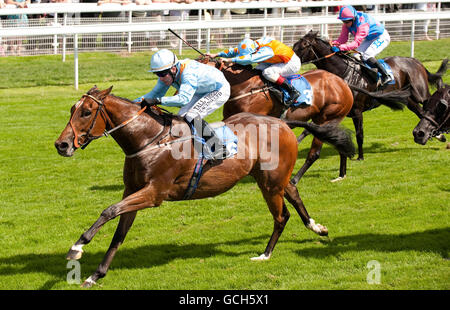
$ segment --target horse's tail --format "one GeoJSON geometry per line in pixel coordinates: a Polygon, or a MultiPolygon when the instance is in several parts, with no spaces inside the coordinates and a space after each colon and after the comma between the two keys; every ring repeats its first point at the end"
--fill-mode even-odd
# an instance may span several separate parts
{"type": "Polygon", "coordinates": [[[366,90],[353,85],[349,85],[350,88],[356,91],[364,94],[375,99],[382,104],[385,105],[393,110],[403,110],[405,106],[408,102],[407,100],[411,95],[410,88],[409,90],[410,85],[404,88],[399,90],[395,90],[387,92],[382,91],[370,92],[366,90]]]}
{"type": "Polygon", "coordinates": [[[447,67],[448,62],[448,58],[445,58],[442,62],[437,72],[433,74],[426,70],[427,74],[427,78],[429,83],[436,86],[438,89],[443,87],[444,85],[442,78],[442,76],[446,73],[448,66],[447,67]]]}
{"type": "Polygon", "coordinates": [[[290,128],[302,127],[306,129],[318,139],[333,146],[337,149],[339,153],[344,155],[350,158],[354,156],[356,152],[355,146],[352,139],[352,135],[350,130],[339,126],[336,122],[331,122],[326,124],[320,125],[315,124],[311,122],[307,122],[291,120],[284,120],[290,128]]]}

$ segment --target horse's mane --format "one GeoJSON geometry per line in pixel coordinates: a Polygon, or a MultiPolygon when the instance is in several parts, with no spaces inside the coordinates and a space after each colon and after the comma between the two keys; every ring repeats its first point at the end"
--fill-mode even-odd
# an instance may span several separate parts
{"type": "Polygon", "coordinates": [[[326,40],[321,37],[317,31],[316,32],[310,31],[303,37],[306,39],[311,39],[319,41],[326,45],[327,47],[331,47],[329,41],[326,40]]]}
{"type": "MultiPolygon", "coordinates": [[[[330,42],[322,38],[316,30],[316,32],[310,31],[303,37],[307,40],[313,40],[317,41],[321,43],[327,48],[330,50],[331,48],[330,42]]],[[[350,54],[343,52],[345,53],[336,53],[336,57],[337,56],[344,59],[350,59],[358,63],[361,63],[361,61],[353,56],[354,55],[350,54]]]]}

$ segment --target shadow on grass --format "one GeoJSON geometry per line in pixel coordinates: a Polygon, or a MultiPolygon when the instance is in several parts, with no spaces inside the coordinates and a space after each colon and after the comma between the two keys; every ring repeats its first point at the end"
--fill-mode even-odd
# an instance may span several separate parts
{"type": "Polygon", "coordinates": [[[413,251],[438,253],[444,259],[449,259],[450,246],[448,242],[450,239],[450,228],[443,228],[441,229],[436,229],[404,234],[365,234],[345,236],[328,239],[322,239],[321,243],[327,247],[315,248],[308,248],[296,251],[301,257],[308,257],[325,258],[329,256],[333,256],[350,251],[371,251],[388,252],[413,251]]]}
{"type": "MultiPolygon", "coordinates": [[[[262,235],[257,237],[216,243],[202,244],[192,243],[181,245],[174,243],[150,245],[146,245],[135,248],[127,248],[126,245],[122,246],[117,253],[111,266],[115,269],[124,269],[147,268],[155,266],[165,265],[176,259],[203,258],[207,258],[215,256],[224,256],[237,257],[241,255],[260,255],[251,251],[225,251],[218,248],[225,246],[244,244],[261,244],[261,254],[264,249],[265,243],[269,239],[269,235],[262,235]]],[[[72,268],[66,269],[68,261],[65,259],[67,252],[58,252],[60,253],[40,254],[33,253],[17,255],[0,259],[0,276],[16,275],[36,273],[45,273],[53,277],[43,284],[39,289],[44,290],[52,289],[55,284],[66,281],[67,274],[72,268]]],[[[90,253],[87,245],[83,257],[78,261],[80,262],[83,276],[86,277],[93,273],[103,258],[107,249],[94,253],[90,253]]]]}
{"type": "Polygon", "coordinates": [[[98,191],[96,190],[105,191],[123,191],[124,189],[124,185],[122,184],[115,184],[111,185],[101,185],[91,186],[89,189],[93,191],[98,191]]]}
{"type": "MultiPolygon", "coordinates": [[[[411,147],[402,147],[404,148],[397,147],[393,147],[389,144],[384,144],[376,142],[372,143],[368,142],[363,145],[364,154],[390,153],[395,152],[412,150],[418,147],[411,143],[411,147]]],[[[336,149],[330,145],[324,144],[319,158],[326,158],[336,156],[338,156],[338,153],[336,149]]],[[[297,157],[298,160],[304,161],[309,151],[309,145],[300,143],[299,147],[299,151],[297,157]]],[[[356,161],[357,154],[351,159],[356,161]]],[[[434,150],[439,150],[439,148],[432,148],[428,148],[434,150]]],[[[357,146],[355,143],[355,147],[357,151],[357,146]]]]}
{"type": "MultiPolygon", "coordinates": [[[[448,259],[449,252],[450,228],[443,228],[405,234],[366,234],[345,236],[333,238],[329,241],[321,241],[327,248],[308,248],[297,251],[298,255],[304,257],[325,258],[349,251],[363,251],[368,250],[386,252],[414,251],[439,253],[444,259],[448,259]]],[[[254,251],[241,251],[235,250],[225,251],[219,248],[225,245],[254,244],[263,245],[269,239],[269,235],[261,235],[256,237],[230,241],[204,244],[192,243],[181,245],[173,243],[167,244],[147,245],[129,249],[124,246],[119,250],[112,264],[113,269],[125,269],[148,268],[167,264],[176,259],[207,258],[214,256],[222,256],[237,257],[241,255],[255,255],[254,251]]],[[[50,289],[56,284],[66,280],[68,269],[66,269],[67,262],[65,258],[66,252],[48,254],[23,254],[0,259],[0,276],[15,275],[34,273],[46,273],[53,277],[43,284],[40,289],[50,289]]],[[[103,258],[106,250],[91,254],[88,250],[80,261],[82,268],[83,276],[93,273],[103,258]]],[[[307,244],[318,239],[297,240],[293,242],[300,244],[307,244]]]]}

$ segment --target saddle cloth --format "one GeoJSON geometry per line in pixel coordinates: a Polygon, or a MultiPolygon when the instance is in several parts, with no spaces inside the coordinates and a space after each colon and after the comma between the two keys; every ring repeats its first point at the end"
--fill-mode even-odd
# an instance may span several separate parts
{"type": "MultiPolygon", "coordinates": [[[[290,105],[296,107],[303,105],[304,106],[311,106],[313,98],[313,94],[311,86],[309,82],[300,74],[297,74],[286,77],[286,80],[301,94],[299,98],[295,102],[290,105]]],[[[282,89],[281,90],[283,94],[283,99],[286,103],[290,98],[289,94],[286,90],[282,89]]]]}

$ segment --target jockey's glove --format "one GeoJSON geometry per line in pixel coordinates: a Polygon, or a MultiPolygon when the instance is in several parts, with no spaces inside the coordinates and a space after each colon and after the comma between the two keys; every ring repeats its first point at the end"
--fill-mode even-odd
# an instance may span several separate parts
{"type": "Polygon", "coordinates": [[[141,102],[141,108],[154,106],[155,105],[161,104],[161,102],[159,98],[148,98],[150,99],[144,98],[141,102]]]}
{"type": "Polygon", "coordinates": [[[332,46],[331,49],[332,51],[336,53],[336,52],[340,52],[340,50],[338,46],[332,46]]]}

